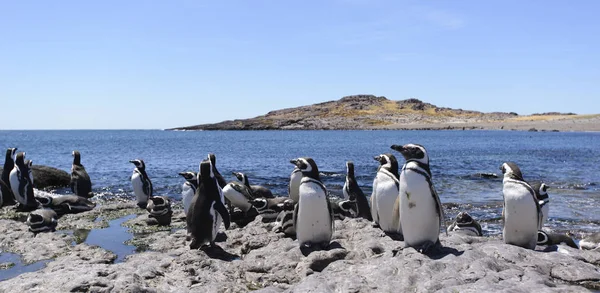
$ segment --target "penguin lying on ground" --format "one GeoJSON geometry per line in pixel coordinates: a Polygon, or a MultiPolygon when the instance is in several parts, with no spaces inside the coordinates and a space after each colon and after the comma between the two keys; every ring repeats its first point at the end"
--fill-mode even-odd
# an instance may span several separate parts
{"type": "Polygon", "coordinates": [[[465,235],[474,236],[483,236],[481,225],[466,212],[461,212],[456,216],[455,220],[447,229],[448,232],[453,232],[465,235]]]}
{"type": "Polygon", "coordinates": [[[537,245],[542,245],[549,246],[553,245],[564,244],[569,246],[573,248],[579,249],[579,247],[576,243],[573,238],[565,234],[551,233],[546,232],[540,229],[537,233],[537,245]]]}
{"type": "Polygon", "coordinates": [[[283,209],[285,201],[291,199],[284,197],[276,197],[274,198],[257,198],[249,201],[256,209],[258,212],[264,219],[271,220],[275,219],[278,215],[283,209]]]}
{"type": "Polygon", "coordinates": [[[287,198],[283,203],[282,210],[277,216],[275,221],[275,225],[272,229],[273,232],[279,233],[283,233],[287,236],[295,236],[296,234],[294,226],[294,218],[293,216],[296,203],[290,198],[287,198]]]}
{"type": "Polygon", "coordinates": [[[97,205],[89,200],[89,199],[75,195],[63,195],[54,197],[41,195],[43,196],[38,195],[34,198],[45,208],[53,209],[57,214],[58,218],[65,214],[74,214],[92,210],[95,206],[97,205]]]}
{"type": "Polygon", "coordinates": [[[248,178],[246,174],[239,172],[233,172],[233,175],[241,182],[248,187],[249,187],[252,192],[252,194],[254,198],[274,198],[274,197],[271,191],[267,188],[263,186],[259,185],[251,185],[248,178]]]}
{"type": "Polygon", "coordinates": [[[47,209],[43,208],[44,209],[38,209],[33,211],[29,214],[27,218],[26,223],[29,227],[29,231],[35,234],[43,232],[54,232],[56,229],[58,216],[57,216],[56,212],[51,209],[47,209]]]}
{"type": "Polygon", "coordinates": [[[155,218],[159,225],[170,225],[172,213],[171,204],[170,200],[164,196],[153,196],[149,198],[146,209],[149,213],[149,218],[155,218]]]}

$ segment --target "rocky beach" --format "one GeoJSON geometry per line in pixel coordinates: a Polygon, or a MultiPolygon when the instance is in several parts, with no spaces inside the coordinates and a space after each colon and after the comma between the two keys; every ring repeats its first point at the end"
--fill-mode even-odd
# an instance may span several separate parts
{"type": "Polygon", "coordinates": [[[0,245],[3,254],[15,255],[14,259],[0,264],[0,276],[5,276],[0,283],[0,292],[295,292],[583,292],[600,289],[600,252],[574,249],[565,245],[539,246],[532,250],[504,244],[500,238],[441,234],[440,240],[443,247],[427,255],[422,254],[411,248],[404,248],[404,243],[390,238],[364,219],[352,219],[336,220],[334,237],[327,251],[307,251],[299,249],[298,242],[280,233],[272,232],[273,223],[263,221],[260,216],[242,228],[234,224],[217,238],[218,248],[206,250],[190,250],[186,239],[185,216],[179,203],[174,206],[173,220],[170,226],[155,226],[145,210],[137,208],[133,202],[103,202],[92,211],[60,217],[56,232],[35,235],[28,230],[24,221],[26,214],[13,211],[10,206],[0,209],[0,245]],[[88,242],[93,233],[105,230],[109,233],[95,245],[88,242]],[[118,243],[108,235],[128,235],[124,243],[118,243]]]}

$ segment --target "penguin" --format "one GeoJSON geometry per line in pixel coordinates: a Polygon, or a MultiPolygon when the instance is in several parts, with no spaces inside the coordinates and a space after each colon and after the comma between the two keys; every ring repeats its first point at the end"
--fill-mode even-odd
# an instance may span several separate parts
{"type": "Polygon", "coordinates": [[[299,189],[300,183],[302,179],[302,172],[296,167],[295,166],[290,176],[290,181],[288,187],[288,197],[292,199],[295,203],[299,202],[299,189]]]}
{"type": "Polygon", "coordinates": [[[447,228],[447,232],[455,232],[459,234],[471,236],[483,236],[481,225],[466,212],[460,212],[456,217],[454,222],[447,228]]]}
{"type": "MultiPolygon", "coordinates": [[[[0,178],[0,209],[3,205],[4,196],[3,195],[5,191],[9,189],[8,185],[3,181],[0,178]]],[[[12,195],[12,190],[11,193],[12,195]]]]}
{"type": "Polygon", "coordinates": [[[590,250],[596,250],[600,249],[600,233],[597,232],[589,235],[585,237],[581,240],[579,241],[579,245],[581,249],[590,250]]]}
{"type": "MultiPolygon", "coordinates": [[[[213,172],[218,183],[220,189],[223,190],[227,184],[227,182],[216,168],[216,155],[213,153],[209,153],[209,160],[210,160],[213,167],[213,172]]],[[[225,198],[225,203],[229,208],[230,215],[231,213],[232,215],[234,211],[234,207],[232,204],[229,199],[225,198]]]]}
{"type": "Polygon", "coordinates": [[[283,197],[277,197],[275,198],[257,198],[249,201],[256,209],[261,216],[265,219],[270,220],[275,219],[278,215],[283,209],[285,201],[290,199],[283,197]]]}
{"type": "Polygon", "coordinates": [[[15,198],[12,190],[10,184],[10,174],[14,167],[14,162],[17,148],[8,148],[6,152],[5,160],[0,180],[6,184],[0,186],[0,190],[1,196],[0,203],[1,201],[0,208],[4,205],[7,206],[16,204],[15,198]]]}
{"type": "Polygon", "coordinates": [[[95,208],[96,204],[90,201],[89,199],[75,195],[62,195],[57,197],[45,196],[35,196],[36,200],[45,208],[53,209],[57,214],[59,218],[60,217],[65,214],[74,214],[89,211],[95,208]]]}
{"type": "Polygon", "coordinates": [[[345,183],[343,187],[343,193],[345,198],[355,203],[357,210],[357,217],[361,217],[366,219],[372,222],[372,217],[371,212],[368,201],[366,197],[359,186],[355,178],[354,171],[354,163],[351,161],[346,162],[347,172],[345,183]]]}
{"type": "Polygon", "coordinates": [[[428,153],[422,145],[414,144],[407,144],[405,145],[392,145],[391,148],[401,153],[406,161],[401,170],[399,182],[399,193],[398,197],[399,205],[399,217],[404,238],[405,244],[410,247],[415,247],[419,251],[425,253],[439,243],[439,236],[440,230],[443,226],[445,218],[443,208],[439,197],[434,187],[432,180],[432,174],[430,170],[428,153]]]}
{"type": "Polygon", "coordinates": [[[239,208],[242,212],[246,213],[252,209],[253,207],[249,201],[254,199],[252,192],[249,187],[245,185],[241,182],[235,181],[231,181],[223,188],[222,192],[225,198],[229,200],[232,206],[239,208]]]}
{"type": "Polygon", "coordinates": [[[80,152],[76,150],[72,151],[73,161],[71,171],[71,175],[70,186],[73,193],[77,195],[82,197],[89,198],[93,197],[92,188],[92,184],[89,176],[84,167],[81,163],[81,159],[80,152]]]}
{"type": "Polygon", "coordinates": [[[335,219],[344,220],[346,217],[351,218],[356,218],[358,215],[358,208],[356,202],[352,200],[329,197],[329,202],[335,219]]]}
{"type": "Polygon", "coordinates": [[[564,244],[573,248],[579,249],[579,247],[576,243],[572,238],[565,234],[561,234],[553,233],[550,234],[540,229],[537,233],[537,245],[543,245],[548,246],[555,245],[564,244]]]}
{"type": "Polygon", "coordinates": [[[36,209],[39,205],[34,196],[32,175],[29,167],[30,163],[25,161],[25,152],[19,152],[16,157],[13,169],[10,174],[10,185],[14,195],[18,202],[19,202],[18,209],[22,211],[31,211],[36,209]]]}
{"type": "Polygon", "coordinates": [[[153,188],[152,183],[146,172],[145,168],[145,164],[143,160],[139,159],[131,160],[129,162],[135,165],[131,179],[132,184],[138,207],[142,208],[146,208],[147,202],[149,197],[153,196],[153,188]]]}
{"type": "Polygon", "coordinates": [[[187,214],[190,205],[197,188],[197,183],[198,181],[196,172],[180,172],[179,174],[187,181],[182,184],[182,200],[185,214],[187,214]]]}
{"type": "Polygon", "coordinates": [[[252,192],[253,197],[258,198],[274,198],[274,196],[271,191],[267,188],[263,186],[259,185],[250,185],[249,180],[246,174],[239,172],[232,172],[233,175],[241,182],[248,187],[249,187],[252,192]]]}
{"type": "Polygon", "coordinates": [[[153,196],[149,198],[146,209],[149,213],[149,218],[155,218],[159,225],[164,225],[162,226],[170,225],[172,213],[171,204],[170,200],[165,196],[153,196]]]}
{"type": "Polygon", "coordinates": [[[295,236],[296,234],[294,227],[294,212],[296,203],[292,199],[288,198],[283,202],[282,210],[277,216],[275,221],[275,225],[272,229],[273,232],[279,233],[283,233],[287,236],[295,236]]]}
{"type": "Polygon", "coordinates": [[[25,161],[25,165],[27,166],[27,175],[29,178],[32,184],[33,187],[34,185],[34,179],[32,165],[32,160],[29,160],[29,159],[25,161]]]}
{"type": "Polygon", "coordinates": [[[541,213],[541,209],[535,196],[535,192],[531,186],[524,180],[520,169],[514,162],[504,162],[500,168],[504,175],[503,182],[503,193],[504,201],[502,215],[504,224],[503,231],[503,238],[505,243],[514,245],[534,250],[537,243],[538,233],[538,229],[542,217],[541,213]]]}
{"type": "Polygon", "coordinates": [[[29,231],[35,234],[43,232],[53,232],[56,230],[57,222],[58,217],[56,212],[51,209],[38,209],[33,211],[29,214],[27,218],[26,223],[29,227],[29,231]]]}
{"type": "Polygon", "coordinates": [[[289,161],[301,170],[302,174],[302,179],[299,188],[299,202],[295,205],[294,218],[294,227],[299,244],[301,248],[306,246],[313,247],[318,246],[323,249],[329,246],[334,229],[334,222],[332,210],[328,197],[328,193],[326,188],[321,181],[317,165],[312,158],[300,158],[289,161]]]}
{"type": "Polygon", "coordinates": [[[214,173],[213,165],[210,160],[201,161],[198,179],[198,187],[186,216],[187,230],[191,237],[190,249],[197,249],[205,246],[208,244],[213,248],[215,239],[219,230],[222,220],[227,230],[230,225],[230,221],[229,214],[223,203],[223,196],[214,173]]]}
{"type": "Polygon", "coordinates": [[[540,222],[540,226],[538,228],[540,231],[548,218],[549,212],[549,197],[547,191],[548,187],[545,183],[541,182],[534,182],[536,183],[530,184],[533,189],[535,193],[535,197],[537,200],[542,212],[542,218],[540,222]]]}
{"type": "Polygon", "coordinates": [[[372,217],[375,222],[384,232],[391,233],[397,233],[402,234],[402,230],[397,213],[397,203],[399,188],[398,163],[394,155],[386,153],[373,158],[380,163],[376,176],[373,182],[373,189],[371,197],[371,211],[372,217]]]}

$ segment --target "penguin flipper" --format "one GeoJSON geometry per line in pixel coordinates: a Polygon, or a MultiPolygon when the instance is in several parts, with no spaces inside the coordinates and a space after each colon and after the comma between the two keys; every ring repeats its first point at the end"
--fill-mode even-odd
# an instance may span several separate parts
{"type": "Polygon", "coordinates": [[[214,207],[216,211],[220,214],[223,220],[226,230],[229,229],[231,221],[230,220],[230,216],[227,210],[224,205],[221,201],[215,201],[214,207]]]}
{"type": "Polygon", "coordinates": [[[329,213],[330,219],[330,224],[332,235],[335,230],[335,219],[333,211],[333,208],[329,199],[329,195],[326,191],[324,186],[322,186],[325,192],[325,196],[329,213]]]}
{"type": "Polygon", "coordinates": [[[432,190],[432,194],[434,198],[436,203],[437,213],[439,218],[439,222],[440,228],[444,228],[444,230],[447,236],[448,234],[446,227],[444,210],[439,197],[436,190],[431,182],[432,181],[429,181],[431,190],[432,190]]]}

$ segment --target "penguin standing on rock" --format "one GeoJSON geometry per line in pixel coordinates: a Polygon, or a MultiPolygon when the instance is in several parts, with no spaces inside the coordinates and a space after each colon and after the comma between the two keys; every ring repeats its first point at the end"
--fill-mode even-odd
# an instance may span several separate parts
{"type": "Polygon", "coordinates": [[[514,162],[507,162],[502,164],[500,168],[504,175],[503,182],[503,192],[504,202],[502,216],[504,224],[503,231],[503,238],[505,243],[514,245],[534,250],[538,239],[538,229],[542,216],[540,207],[535,195],[535,191],[523,178],[520,168],[514,162]]]}
{"type": "Polygon", "coordinates": [[[343,189],[343,193],[345,198],[356,204],[357,212],[356,211],[357,217],[361,217],[366,219],[372,222],[372,217],[371,212],[368,201],[366,197],[359,186],[355,178],[354,171],[354,164],[351,160],[346,163],[347,171],[346,180],[343,189]]]}
{"type": "Polygon", "coordinates": [[[400,181],[398,198],[399,204],[399,216],[405,243],[407,246],[414,247],[419,251],[424,253],[439,243],[439,234],[444,222],[444,211],[438,195],[434,187],[432,180],[432,176],[429,165],[429,158],[426,150],[423,146],[416,144],[408,144],[404,145],[395,145],[391,146],[392,149],[400,152],[406,161],[402,168],[400,175],[400,181]]]}
{"type": "Polygon", "coordinates": [[[371,212],[374,222],[385,232],[394,234],[398,233],[402,234],[402,228],[400,224],[400,220],[397,213],[397,203],[399,186],[398,175],[398,163],[394,155],[388,153],[375,156],[374,159],[380,163],[376,176],[373,182],[373,189],[371,197],[371,212]]]}
{"type": "Polygon", "coordinates": [[[182,186],[182,200],[185,214],[187,214],[190,205],[197,188],[197,184],[198,180],[196,172],[181,172],[179,173],[186,181],[182,186]]]}
{"type": "Polygon", "coordinates": [[[213,246],[222,221],[225,223],[225,229],[229,229],[230,223],[229,214],[223,203],[223,196],[214,173],[214,169],[210,160],[203,160],[200,165],[198,188],[189,209],[186,217],[188,234],[191,234],[191,240],[190,249],[197,249],[208,245],[213,246]]]}
{"type": "Polygon", "coordinates": [[[295,206],[294,217],[294,226],[296,231],[296,235],[301,248],[306,246],[313,247],[317,246],[323,249],[329,246],[334,229],[334,222],[332,210],[328,197],[328,192],[320,179],[318,167],[312,158],[300,158],[289,161],[296,166],[302,173],[302,179],[299,188],[299,203],[295,206]]]}
{"type": "MultiPolygon", "coordinates": [[[[222,175],[221,175],[216,166],[216,155],[213,153],[209,153],[208,157],[211,162],[213,170],[214,175],[218,183],[219,189],[223,190],[227,184],[227,182],[222,175]]],[[[229,212],[233,214],[233,206],[229,199],[225,198],[225,203],[229,208],[229,212]]]]}
{"type": "Polygon", "coordinates": [[[0,207],[5,206],[13,205],[16,203],[14,195],[10,185],[10,174],[14,167],[14,162],[17,148],[8,148],[6,152],[5,160],[0,181],[4,182],[4,185],[0,185],[0,207]]]}
{"type": "Polygon", "coordinates": [[[302,179],[302,172],[296,167],[295,166],[290,176],[290,181],[288,187],[288,197],[292,199],[296,204],[299,200],[299,189],[300,183],[302,179]]]}
{"type": "Polygon", "coordinates": [[[143,160],[140,159],[130,160],[129,162],[135,165],[131,179],[138,207],[142,208],[146,208],[148,200],[153,194],[153,188],[152,183],[146,172],[145,168],[145,164],[143,160]]]}
{"type": "Polygon", "coordinates": [[[77,195],[85,198],[89,198],[93,197],[92,188],[92,184],[89,176],[83,165],[81,163],[81,157],[79,151],[76,150],[72,152],[73,160],[71,171],[71,179],[70,184],[72,192],[77,195]]]}
{"type": "Polygon", "coordinates": [[[541,182],[537,182],[532,184],[531,185],[535,193],[535,196],[541,209],[542,213],[542,218],[540,222],[540,226],[538,228],[540,231],[548,218],[549,212],[549,197],[547,191],[548,187],[545,183],[541,182]]]}
{"type": "Polygon", "coordinates": [[[19,204],[17,208],[22,211],[30,211],[35,209],[40,205],[34,197],[33,184],[33,180],[30,168],[29,167],[29,163],[25,161],[25,152],[17,153],[13,169],[10,174],[10,186],[19,204]]]}

